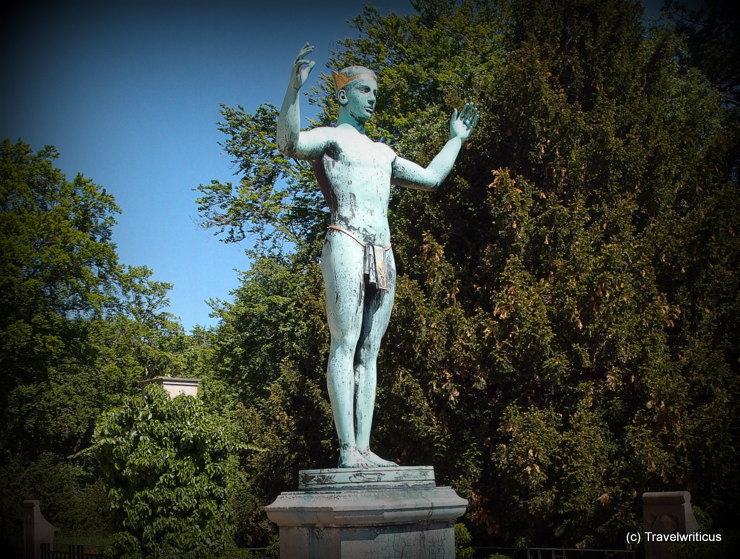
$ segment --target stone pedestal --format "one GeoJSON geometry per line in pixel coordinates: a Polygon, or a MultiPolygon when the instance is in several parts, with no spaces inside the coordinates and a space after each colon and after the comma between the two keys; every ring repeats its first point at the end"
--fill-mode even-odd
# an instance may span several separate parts
{"type": "Polygon", "coordinates": [[[197,397],[198,393],[198,387],[200,379],[176,377],[158,377],[151,379],[143,380],[138,383],[142,388],[151,383],[156,383],[164,388],[171,398],[184,394],[188,396],[197,397]]]}
{"type": "Polygon", "coordinates": [[[280,527],[280,559],[454,559],[454,521],[465,512],[467,501],[461,498],[449,487],[436,487],[432,466],[412,467],[357,469],[344,468],[299,471],[299,491],[282,493],[266,510],[268,517],[280,527]]]}

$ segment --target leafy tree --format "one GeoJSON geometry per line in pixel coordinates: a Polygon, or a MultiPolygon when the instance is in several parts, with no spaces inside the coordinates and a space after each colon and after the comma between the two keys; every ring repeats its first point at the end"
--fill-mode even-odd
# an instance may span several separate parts
{"type": "Polygon", "coordinates": [[[227,491],[231,455],[237,448],[224,422],[209,413],[197,398],[181,396],[171,399],[164,389],[156,385],[147,385],[143,396],[131,398],[121,407],[105,413],[97,424],[93,445],[86,452],[93,455],[100,463],[106,483],[110,489],[110,500],[119,528],[106,552],[109,557],[186,558],[216,557],[233,546],[227,491]]]}
{"type": "Polygon", "coordinates": [[[222,105],[223,122],[218,127],[228,138],[223,147],[237,165],[241,176],[239,185],[214,181],[207,185],[200,185],[197,189],[203,195],[197,199],[203,226],[215,228],[218,233],[224,233],[226,242],[238,242],[247,238],[255,245],[248,252],[257,256],[266,252],[278,254],[309,238],[316,238],[329,222],[321,210],[323,203],[321,193],[315,187],[311,165],[293,163],[278,152],[274,130],[278,112],[275,106],[268,104],[259,107],[254,115],[246,114],[241,106],[233,108],[222,105]]]}
{"type": "Polygon", "coordinates": [[[148,371],[155,374],[178,368],[169,351],[184,343],[182,329],[161,308],[167,303],[166,294],[171,285],[150,280],[151,271],[143,267],[125,267],[119,263],[111,235],[118,209],[111,194],[79,174],[71,182],[51,164],[58,153],[50,146],[34,154],[26,144],[3,141],[0,156],[1,220],[0,313],[0,356],[3,372],[0,402],[11,418],[0,429],[5,449],[31,457],[42,451],[69,453],[79,450],[89,439],[96,414],[127,392],[131,392],[148,371]]]}
{"type": "Polygon", "coordinates": [[[136,382],[146,377],[183,371],[185,349],[190,343],[179,325],[163,309],[169,284],[152,281],[150,269],[120,265],[111,236],[118,208],[111,194],[80,174],[70,181],[53,164],[58,152],[50,146],[34,153],[27,144],[5,140],[0,145],[0,369],[0,405],[4,420],[0,429],[0,475],[15,482],[2,496],[2,546],[20,546],[21,499],[44,498],[43,506],[62,529],[99,529],[99,520],[86,515],[63,493],[48,488],[58,486],[80,495],[89,493],[91,511],[99,507],[96,474],[87,464],[71,463],[67,456],[89,445],[97,416],[137,390],[136,382]],[[47,479],[37,474],[46,468],[47,479]]]}
{"type": "Polygon", "coordinates": [[[256,261],[243,285],[234,292],[234,302],[214,304],[223,325],[213,334],[211,368],[213,376],[235,389],[240,401],[233,417],[244,433],[245,441],[262,450],[243,457],[241,478],[235,489],[234,506],[238,508],[237,539],[244,546],[267,544],[271,537],[272,527],[264,513],[264,505],[272,501],[285,488],[295,485],[297,468],[321,467],[336,460],[333,447],[334,430],[331,412],[324,388],[324,361],[317,357],[328,352],[328,331],[324,320],[317,319],[323,314],[322,281],[317,263],[313,263],[308,270],[287,260],[263,258],[256,261]]]}
{"type": "MultiPolygon", "coordinates": [[[[738,378],[738,196],[736,168],[737,125],[732,113],[699,70],[686,65],[682,40],[669,28],[644,29],[640,4],[623,0],[449,2],[419,0],[412,16],[387,15],[369,7],[354,20],[361,36],[342,41],[329,66],[367,65],[379,73],[379,103],[368,135],[387,142],[403,156],[426,164],[444,141],[446,121],[453,107],[472,99],[481,107],[481,122],[445,184],[435,194],[393,190],[390,211],[399,276],[394,315],[381,350],[375,447],[404,464],[434,464],[438,476],[470,500],[467,522],[476,540],[520,545],[621,546],[624,532],[640,525],[641,492],[687,488],[721,531],[735,527],[740,478],[732,465],[737,462],[738,378]]],[[[200,186],[205,222],[238,225],[261,238],[288,231],[293,200],[301,200],[300,232],[279,250],[267,246],[230,305],[222,306],[222,324],[215,336],[231,349],[213,354],[219,375],[243,385],[245,415],[267,450],[246,467],[249,476],[268,481],[270,468],[282,473],[268,486],[247,488],[261,505],[292,484],[296,469],[324,461],[332,441],[327,398],[319,378],[327,349],[318,261],[324,217],[316,184],[304,181],[304,168],[276,154],[273,108],[262,108],[253,114],[224,109],[227,149],[244,173],[238,186],[200,186]]],[[[330,85],[325,79],[312,95],[322,112],[314,124],[329,124],[337,112],[330,85]]]]}

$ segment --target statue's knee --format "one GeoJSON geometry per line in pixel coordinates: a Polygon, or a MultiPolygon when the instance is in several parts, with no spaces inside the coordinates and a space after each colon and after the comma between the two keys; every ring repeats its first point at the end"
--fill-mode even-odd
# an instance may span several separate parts
{"type": "Polygon", "coordinates": [[[373,340],[366,340],[359,349],[358,358],[364,362],[370,362],[375,360],[379,352],[380,343],[373,340]]]}
{"type": "Polygon", "coordinates": [[[331,350],[335,355],[348,356],[354,356],[356,348],[357,340],[349,336],[343,336],[339,337],[332,337],[331,350]]]}

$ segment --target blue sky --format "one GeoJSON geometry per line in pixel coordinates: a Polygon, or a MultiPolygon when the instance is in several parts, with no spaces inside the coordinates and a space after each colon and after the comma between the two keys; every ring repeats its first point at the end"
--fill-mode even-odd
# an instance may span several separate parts
{"type": "MultiPolygon", "coordinates": [[[[225,138],[217,129],[220,102],[252,111],[265,101],[280,105],[294,56],[306,40],[315,45],[316,67],[310,85],[326,67],[327,55],[338,39],[355,34],[346,21],[362,11],[363,0],[274,1],[230,0],[128,1],[88,0],[5,2],[0,10],[0,138],[23,139],[36,150],[48,144],[56,146],[61,155],[56,164],[71,178],[79,171],[113,194],[122,210],[113,237],[122,263],[150,267],[156,279],[173,283],[170,311],[179,317],[187,331],[195,325],[214,325],[206,299],[227,299],[240,280],[236,271],[248,268],[243,246],[224,243],[199,226],[193,187],[215,180],[234,180],[232,165],[217,143],[225,138]]],[[[369,0],[384,13],[411,13],[413,9],[407,0],[369,0]]]]}
{"type": "MultiPolygon", "coordinates": [[[[233,106],[241,104],[250,112],[265,101],[280,105],[293,59],[306,40],[316,45],[314,74],[324,71],[329,52],[338,39],[355,33],[345,22],[362,11],[362,1],[267,2],[211,0],[147,1],[68,0],[60,2],[26,0],[14,8],[6,2],[0,14],[2,39],[0,103],[0,137],[26,141],[35,151],[50,143],[61,152],[56,164],[71,178],[79,171],[114,195],[122,211],[113,233],[121,263],[151,267],[155,279],[173,283],[170,312],[180,317],[187,331],[197,324],[212,325],[207,298],[229,299],[229,292],[239,284],[237,271],[248,268],[243,246],[224,243],[199,226],[193,187],[215,180],[234,180],[232,165],[217,143],[225,138],[217,129],[220,102],[233,106]]],[[[413,10],[406,0],[372,1],[383,12],[409,13],[413,10]]]]}

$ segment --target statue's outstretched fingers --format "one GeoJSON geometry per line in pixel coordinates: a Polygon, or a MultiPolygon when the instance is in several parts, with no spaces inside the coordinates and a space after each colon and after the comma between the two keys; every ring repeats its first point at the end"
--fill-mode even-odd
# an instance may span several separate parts
{"type": "Polygon", "coordinates": [[[307,42],[302,48],[299,52],[294,63],[297,64],[303,60],[300,59],[302,59],[308,54],[314,50],[314,46],[307,42]]]}

